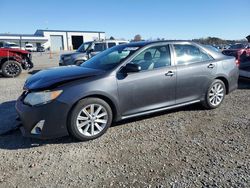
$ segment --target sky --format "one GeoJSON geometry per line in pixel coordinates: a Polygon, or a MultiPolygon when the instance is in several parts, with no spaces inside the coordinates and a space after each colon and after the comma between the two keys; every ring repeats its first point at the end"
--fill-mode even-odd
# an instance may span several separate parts
{"type": "Polygon", "coordinates": [[[224,39],[242,39],[250,34],[250,0],[161,0],[67,0],[54,1],[50,0],[37,1],[33,0],[0,0],[0,33],[34,34],[37,29],[66,30],[101,31],[105,31],[107,37],[112,36],[116,38],[133,39],[136,34],[140,34],[145,39],[154,39],[158,38],[173,39],[191,39],[212,36],[224,39]]]}

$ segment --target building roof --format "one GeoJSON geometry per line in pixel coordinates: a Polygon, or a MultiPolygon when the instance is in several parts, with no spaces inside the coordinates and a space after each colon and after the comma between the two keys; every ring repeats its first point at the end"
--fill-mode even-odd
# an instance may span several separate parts
{"type": "Polygon", "coordinates": [[[100,31],[86,31],[72,30],[55,30],[43,29],[39,29],[35,32],[37,33],[38,32],[76,32],[91,33],[104,33],[106,32],[100,31]]]}
{"type": "Polygon", "coordinates": [[[34,33],[36,34],[16,34],[4,33],[0,33],[0,36],[18,37],[40,37],[44,35],[41,33],[46,32],[74,32],[89,33],[106,33],[102,31],[79,31],[63,30],[47,30],[39,29],[34,33]]]}
{"type": "Polygon", "coordinates": [[[12,36],[16,37],[14,36],[21,37],[19,36],[24,37],[41,37],[33,34],[12,34],[6,33],[8,34],[2,33],[1,32],[0,36],[12,36]]]}

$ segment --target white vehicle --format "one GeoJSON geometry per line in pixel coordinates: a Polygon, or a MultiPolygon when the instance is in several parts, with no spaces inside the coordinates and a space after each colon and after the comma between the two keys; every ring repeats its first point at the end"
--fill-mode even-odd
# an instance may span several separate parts
{"type": "Polygon", "coordinates": [[[3,47],[6,48],[19,49],[21,49],[20,46],[15,43],[13,43],[7,42],[9,43],[4,43],[3,47]]]}
{"type": "Polygon", "coordinates": [[[38,50],[37,49],[37,48],[32,45],[34,44],[27,43],[26,45],[25,43],[25,48],[23,48],[27,51],[33,52],[38,50]]]}

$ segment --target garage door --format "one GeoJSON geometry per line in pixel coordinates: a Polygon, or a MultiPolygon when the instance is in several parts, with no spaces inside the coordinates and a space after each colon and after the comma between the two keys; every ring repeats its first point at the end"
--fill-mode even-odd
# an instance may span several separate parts
{"type": "Polygon", "coordinates": [[[50,36],[51,42],[51,51],[57,51],[64,50],[63,43],[63,36],[50,36]]]}
{"type": "Polygon", "coordinates": [[[74,50],[78,49],[82,44],[83,42],[83,36],[72,36],[72,45],[74,50]]]}

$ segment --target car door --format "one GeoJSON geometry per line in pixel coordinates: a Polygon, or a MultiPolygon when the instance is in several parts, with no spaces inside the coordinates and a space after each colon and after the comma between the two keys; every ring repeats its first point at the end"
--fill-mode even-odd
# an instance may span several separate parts
{"type": "Polygon", "coordinates": [[[138,113],[145,112],[150,110],[157,109],[175,104],[175,93],[176,81],[175,68],[171,66],[171,58],[169,45],[159,45],[144,50],[138,55],[130,62],[141,66],[142,70],[136,73],[128,73],[125,77],[118,75],[124,73],[118,73],[117,78],[119,97],[120,106],[120,110],[123,116],[127,116],[138,113]],[[160,54],[165,54],[164,56],[160,54]]]}
{"type": "Polygon", "coordinates": [[[216,70],[216,64],[211,56],[197,46],[192,44],[173,44],[174,50],[177,75],[176,98],[176,104],[178,104],[192,101],[199,100],[203,97],[211,82],[214,77],[216,70]]]}
{"type": "Polygon", "coordinates": [[[92,57],[103,51],[107,49],[107,43],[105,42],[97,42],[93,44],[93,50],[90,55],[90,57],[92,57]]]}

